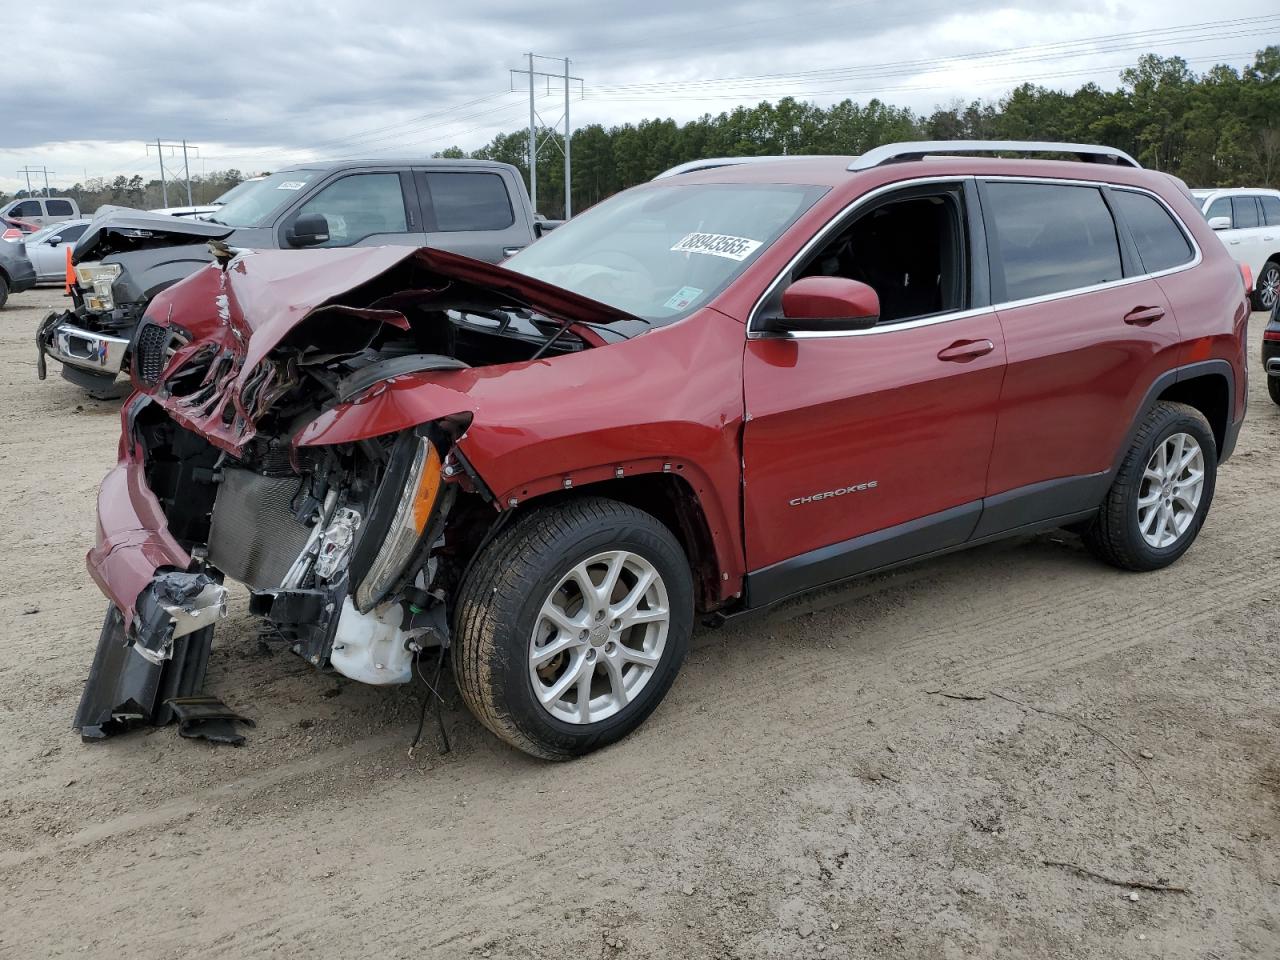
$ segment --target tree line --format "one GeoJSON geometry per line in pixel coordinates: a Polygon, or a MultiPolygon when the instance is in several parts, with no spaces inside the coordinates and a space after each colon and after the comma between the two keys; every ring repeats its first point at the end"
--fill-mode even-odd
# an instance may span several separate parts
{"type": "MultiPolygon", "coordinates": [[[[1125,150],[1146,166],[1175,174],[1194,187],[1237,186],[1280,186],[1280,46],[1268,46],[1243,70],[1220,64],[1197,75],[1182,58],[1147,55],[1121,73],[1119,88],[1110,91],[1090,82],[1069,93],[1026,82],[996,102],[956,102],[923,115],[873,99],[863,104],[845,100],[825,108],[790,98],[741,107],[681,124],[667,118],[607,127],[595,123],[574,131],[571,140],[573,208],[577,212],[620,190],[642,182],[679,163],[710,156],[802,154],[858,154],[883,143],[906,140],[1003,139],[1099,143],[1125,150]]],[[[540,131],[555,146],[542,149],[538,171],[538,211],[555,218],[563,210],[564,181],[559,134],[540,131]]],[[[498,135],[484,148],[468,153],[454,147],[437,155],[501,160],[518,166],[527,175],[527,129],[498,135]]]]}
{"type": "MultiPolygon", "coordinates": [[[[1147,55],[1121,73],[1118,89],[1108,90],[1090,82],[1070,93],[1026,82],[996,102],[955,102],[923,115],[873,99],[862,105],[847,99],[826,108],[789,98],[702,116],[682,124],[667,118],[610,126],[591,124],[574,130],[571,143],[573,208],[578,211],[677,164],[709,156],[802,154],[858,154],[880,144],[902,140],[1005,139],[1099,143],[1125,150],[1146,166],[1176,174],[1193,187],[1236,186],[1280,186],[1280,45],[1263,48],[1243,70],[1220,64],[1197,75],[1183,58],[1147,55]]],[[[108,203],[145,208],[161,207],[161,182],[136,176],[92,179],[56,193],[74,197],[86,213],[108,203]]],[[[538,139],[546,139],[538,169],[538,211],[554,218],[562,212],[565,188],[560,134],[542,129],[538,139]]],[[[469,153],[455,146],[434,155],[443,157],[489,159],[512,163],[528,178],[527,131],[497,134],[487,145],[469,153]]],[[[192,178],[195,203],[207,203],[245,177],[237,169],[192,178]]],[[[169,206],[186,205],[185,183],[170,180],[169,206]]]]}

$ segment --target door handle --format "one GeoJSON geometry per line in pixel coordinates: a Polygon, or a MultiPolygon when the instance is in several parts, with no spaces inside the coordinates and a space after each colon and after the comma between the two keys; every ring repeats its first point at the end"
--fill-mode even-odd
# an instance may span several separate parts
{"type": "Polygon", "coordinates": [[[937,353],[938,360],[953,362],[968,362],[990,353],[995,349],[994,343],[987,339],[980,340],[958,340],[937,353]]]}
{"type": "Polygon", "coordinates": [[[1165,313],[1162,307],[1137,307],[1124,315],[1123,320],[1127,325],[1146,326],[1156,322],[1163,318],[1165,313]]]}
{"type": "Polygon", "coordinates": [[[1228,241],[1231,245],[1238,245],[1242,242],[1238,239],[1232,239],[1228,241]]]}

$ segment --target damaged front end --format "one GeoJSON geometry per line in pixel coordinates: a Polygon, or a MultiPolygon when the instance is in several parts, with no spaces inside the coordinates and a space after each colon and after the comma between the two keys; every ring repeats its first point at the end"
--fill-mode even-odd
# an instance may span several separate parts
{"type": "Polygon", "coordinates": [[[98,213],[76,245],[73,255],[75,282],[71,287],[72,309],[47,313],[37,329],[37,376],[45,380],[49,358],[59,363],[62,376],[94,396],[108,397],[123,395],[116,376],[125,371],[135,329],[148,304],[158,293],[209,263],[212,256],[206,243],[229,236],[231,228],[202,221],[182,219],[111,206],[98,213]]]}
{"type": "Polygon", "coordinates": [[[496,522],[496,505],[458,447],[473,416],[464,388],[448,392],[448,405],[430,410],[395,409],[396,386],[428,378],[463,383],[494,366],[546,361],[624,336],[595,325],[625,319],[608,308],[490,266],[435,250],[375,249],[243,254],[225,265],[211,265],[156,299],[142,322],[133,363],[135,393],[123,409],[120,461],[100,487],[98,541],[87,557],[89,571],[112,603],[74,727],[90,739],[133,726],[168,723],[175,707],[202,690],[214,622],[227,614],[227,579],[248,588],[250,612],[264,619],[262,638],[281,641],[308,663],[377,685],[407,683],[419,652],[448,645],[448,601],[476,544],[496,522]],[[314,436],[340,413],[344,429],[314,436]]]}

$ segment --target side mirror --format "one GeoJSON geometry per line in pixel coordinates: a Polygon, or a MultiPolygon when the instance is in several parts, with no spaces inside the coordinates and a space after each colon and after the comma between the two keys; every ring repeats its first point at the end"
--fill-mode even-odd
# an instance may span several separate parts
{"type": "Polygon", "coordinates": [[[782,294],[782,316],[766,318],[764,329],[783,333],[802,332],[840,332],[872,328],[879,321],[880,307],[878,295],[874,289],[862,282],[840,277],[812,276],[792,282],[782,294]]]}
{"type": "Polygon", "coordinates": [[[326,242],[330,239],[329,225],[325,216],[319,213],[308,213],[300,215],[286,231],[286,239],[291,246],[302,247],[315,245],[326,242]]]}
{"type": "Polygon", "coordinates": [[[1208,219],[1208,224],[1214,231],[1232,229],[1232,219],[1228,216],[1216,216],[1208,219]]]}
{"type": "Polygon", "coordinates": [[[48,238],[46,241],[47,244],[51,246],[55,246],[63,242],[63,238],[59,235],[48,238]]]}

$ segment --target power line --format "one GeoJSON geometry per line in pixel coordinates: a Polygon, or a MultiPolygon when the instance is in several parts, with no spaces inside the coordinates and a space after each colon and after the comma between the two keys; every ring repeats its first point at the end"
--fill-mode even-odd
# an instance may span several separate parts
{"type": "Polygon", "coordinates": [[[817,79],[850,79],[870,74],[881,76],[887,71],[912,73],[949,64],[1007,57],[1012,54],[1032,54],[1028,56],[1003,62],[1035,62],[1097,52],[1116,52],[1162,42],[1197,43],[1254,34],[1252,30],[1185,37],[1177,34],[1187,33],[1200,34],[1226,27],[1261,26],[1280,20],[1280,14],[1249,18],[1240,18],[1117,34],[1100,35],[1059,42],[964,53],[941,58],[889,61],[855,67],[843,67],[785,73],[706,78],[683,81],[661,81],[593,86],[593,92],[607,93],[646,89],[677,89],[727,83],[752,83],[809,77],[817,79]],[[1106,49],[1074,49],[1091,44],[1104,44],[1106,49]]]}

